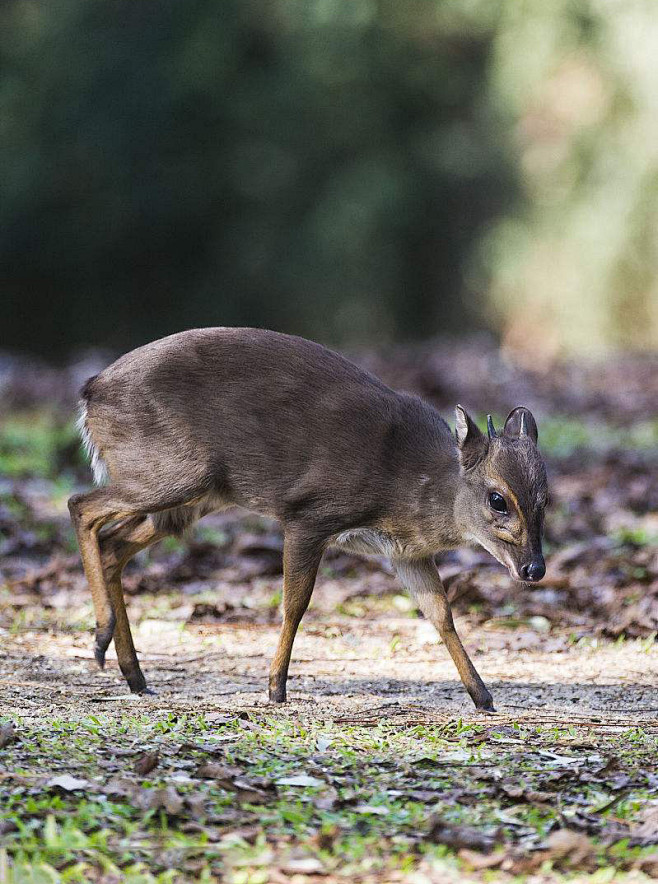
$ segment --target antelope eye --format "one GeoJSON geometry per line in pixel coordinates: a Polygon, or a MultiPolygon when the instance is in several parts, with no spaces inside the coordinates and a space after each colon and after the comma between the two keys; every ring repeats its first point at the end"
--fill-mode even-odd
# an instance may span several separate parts
{"type": "Polygon", "coordinates": [[[507,505],[504,497],[497,492],[491,492],[489,495],[489,504],[492,510],[498,513],[507,514],[507,505]]]}

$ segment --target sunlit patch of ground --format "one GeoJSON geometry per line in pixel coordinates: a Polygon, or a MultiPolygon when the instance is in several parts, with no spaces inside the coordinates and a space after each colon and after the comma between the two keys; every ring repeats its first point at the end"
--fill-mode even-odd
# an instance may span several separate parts
{"type": "MultiPolygon", "coordinates": [[[[365,602],[366,619],[311,612],[296,641],[289,683],[289,704],[269,707],[266,698],[267,671],[277,642],[278,625],[243,623],[199,625],[145,617],[134,631],[144,671],[157,697],[129,699],[136,708],[166,710],[186,708],[193,712],[222,709],[263,708],[285,716],[312,709],[316,715],[366,714],[368,709],[387,709],[386,717],[407,715],[423,721],[447,721],[459,716],[469,720],[490,720],[473,709],[450,659],[430,625],[425,620],[391,614],[377,617],[365,602]]],[[[568,635],[525,627],[513,630],[474,627],[463,617],[460,630],[479,670],[493,691],[498,717],[540,723],[553,721],[562,726],[585,721],[590,727],[633,726],[658,727],[658,646],[654,640],[607,641],[595,638],[573,642],[568,635]]],[[[32,631],[28,629],[3,634],[0,661],[0,694],[5,712],[11,709],[27,715],[47,697],[53,708],[81,715],[95,708],[126,702],[127,691],[111,649],[105,671],[100,671],[93,660],[90,635],[79,632],[32,631]]]]}
{"type": "Polygon", "coordinates": [[[496,715],[475,712],[435,634],[393,595],[388,600],[359,598],[359,610],[346,615],[330,610],[331,579],[317,587],[322,603],[312,610],[295,646],[287,705],[269,706],[265,692],[267,671],[277,636],[277,623],[200,624],[148,615],[157,596],[137,597],[132,607],[143,616],[134,632],[143,666],[156,697],[129,696],[111,652],[104,672],[96,669],[87,631],[19,628],[3,634],[0,661],[0,716],[14,723],[16,737],[3,751],[0,790],[4,796],[5,844],[14,858],[43,862],[64,880],[111,880],[119,868],[123,881],[218,880],[237,882],[294,880],[453,881],[532,874],[535,880],[558,880],[571,869],[602,876],[591,880],[644,880],[657,869],[651,844],[658,841],[658,801],[658,655],[654,641],[575,641],[540,622],[510,629],[480,627],[461,617],[462,633],[495,697],[496,715]],[[158,765],[148,776],[134,771],[147,754],[157,753],[158,765]],[[194,774],[202,765],[210,765],[207,778],[194,774]],[[173,863],[184,877],[166,877],[173,863]]]}

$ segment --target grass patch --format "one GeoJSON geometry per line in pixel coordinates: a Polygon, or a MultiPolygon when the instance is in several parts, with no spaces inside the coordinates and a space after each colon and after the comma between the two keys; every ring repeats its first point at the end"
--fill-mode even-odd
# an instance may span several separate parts
{"type": "MultiPolygon", "coordinates": [[[[600,454],[616,449],[627,449],[652,451],[658,449],[658,420],[651,420],[636,422],[627,427],[621,427],[599,421],[578,419],[570,416],[542,417],[539,423],[539,439],[542,452],[556,458],[565,458],[582,449],[590,450],[600,454]]],[[[505,417],[497,414],[494,418],[495,425],[499,430],[504,424],[505,417]]],[[[486,415],[478,415],[478,426],[486,427],[486,415]]]]}
{"type": "Polygon", "coordinates": [[[57,720],[36,725],[16,722],[16,738],[3,749],[0,824],[4,839],[6,881],[86,881],[113,874],[123,881],[224,880],[233,883],[267,880],[267,871],[275,866],[284,875],[319,873],[351,880],[385,880],[387,875],[425,868],[455,872],[468,869],[458,838],[485,838],[520,857],[533,855],[552,831],[566,826],[589,833],[594,848],[588,859],[590,872],[612,867],[618,875],[640,861],[648,849],[633,839],[633,826],[652,796],[651,772],[658,752],[658,740],[641,730],[595,739],[572,728],[484,727],[470,724],[357,727],[326,721],[302,721],[263,716],[116,715],[105,713],[75,721],[57,720]],[[152,769],[140,768],[145,756],[158,759],[152,769]]]}
{"type": "Polygon", "coordinates": [[[5,418],[0,426],[0,473],[8,478],[36,477],[41,478],[56,478],[66,469],[80,469],[85,463],[74,421],[64,421],[53,412],[42,410],[37,411],[15,413],[5,418]]]}

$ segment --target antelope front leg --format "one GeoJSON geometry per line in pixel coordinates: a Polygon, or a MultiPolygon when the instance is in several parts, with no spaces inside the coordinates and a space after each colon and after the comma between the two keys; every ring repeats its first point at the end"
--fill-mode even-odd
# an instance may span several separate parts
{"type": "Polygon", "coordinates": [[[281,703],[286,701],[286,683],[293,644],[298,627],[310,601],[323,549],[315,540],[310,540],[287,531],[285,536],[283,561],[284,567],[283,612],[283,621],[278,644],[271,666],[269,681],[269,698],[271,702],[281,703]]]}
{"type": "Polygon", "coordinates": [[[394,560],[393,564],[402,583],[412,595],[426,618],[433,624],[453,659],[462,681],[478,710],[495,711],[492,697],[473,665],[456,632],[450,607],[445,590],[433,559],[426,558],[419,560],[394,560]]]}

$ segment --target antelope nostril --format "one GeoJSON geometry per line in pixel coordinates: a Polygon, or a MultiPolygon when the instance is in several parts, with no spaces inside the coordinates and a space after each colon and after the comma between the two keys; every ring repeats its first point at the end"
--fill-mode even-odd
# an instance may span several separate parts
{"type": "Polygon", "coordinates": [[[522,569],[522,574],[525,579],[533,582],[540,581],[544,576],[546,572],[545,564],[542,558],[538,560],[534,560],[528,564],[524,565],[522,569]]]}

